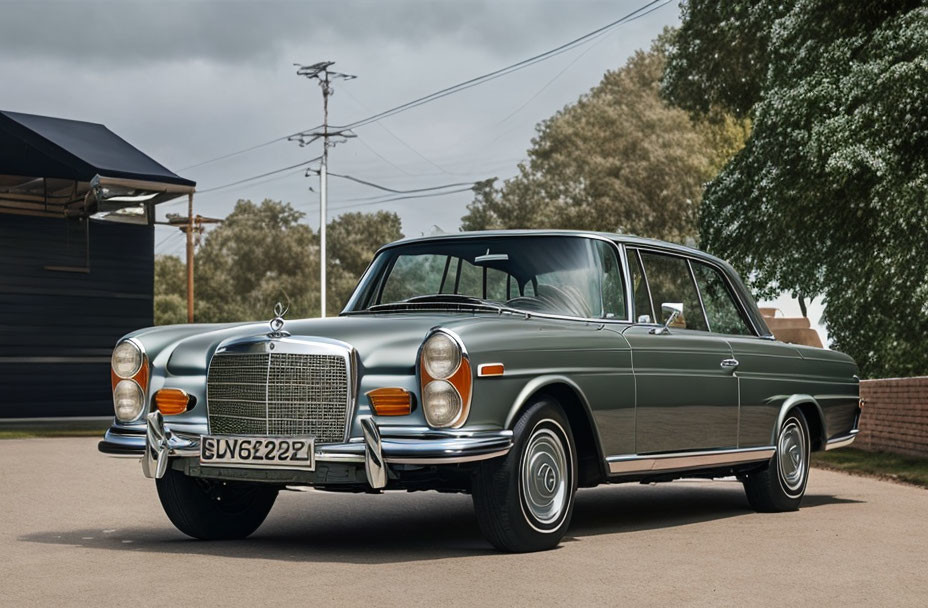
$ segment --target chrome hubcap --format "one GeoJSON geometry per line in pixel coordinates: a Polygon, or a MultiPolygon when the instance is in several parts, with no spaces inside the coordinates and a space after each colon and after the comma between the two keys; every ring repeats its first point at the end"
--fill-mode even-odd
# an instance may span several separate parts
{"type": "Polygon", "coordinates": [[[805,434],[797,421],[791,419],[781,431],[778,442],[778,466],[780,478],[788,490],[793,491],[799,490],[804,482],[805,470],[805,463],[807,452],[805,434]]]}
{"type": "Polygon", "coordinates": [[[541,524],[549,524],[560,519],[567,504],[568,496],[568,481],[567,477],[568,463],[562,440],[552,429],[542,428],[535,431],[529,441],[522,460],[521,481],[525,505],[532,517],[541,524]]]}

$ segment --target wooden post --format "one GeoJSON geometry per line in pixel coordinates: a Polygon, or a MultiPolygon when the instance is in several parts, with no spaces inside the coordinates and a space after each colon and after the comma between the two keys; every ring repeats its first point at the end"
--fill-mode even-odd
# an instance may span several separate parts
{"type": "Polygon", "coordinates": [[[187,280],[187,319],[188,323],[193,323],[194,317],[194,279],[193,275],[194,253],[194,247],[193,234],[194,228],[193,224],[194,220],[193,211],[193,193],[188,193],[188,215],[186,229],[186,258],[187,280]]]}

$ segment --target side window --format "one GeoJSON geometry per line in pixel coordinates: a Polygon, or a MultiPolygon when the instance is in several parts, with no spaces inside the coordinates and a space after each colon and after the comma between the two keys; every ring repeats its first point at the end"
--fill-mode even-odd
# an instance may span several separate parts
{"type": "Polygon", "coordinates": [[[725,280],[718,270],[707,265],[694,261],[692,264],[693,270],[709,322],[710,330],[715,333],[739,335],[753,335],[734,300],[725,280]]]}
{"type": "Polygon", "coordinates": [[[601,259],[603,277],[602,286],[603,317],[609,319],[627,319],[626,310],[624,280],[623,274],[613,246],[603,241],[595,241],[598,252],[601,259]]]}
{"type": "Polygon", "coordinates": [[[667,321],[661,307],[662,303],[683,303],[683,315],[672,325],[676,327],[704,331],[708,329],[699,300],[698,292],[691,276],[687,260],[681,257],[641,252],[641,257],[647,277],[656,314],[659,315],[659,324],[667,321]]]}
{"type": "Polygon", "coordinates": [[[656,318],[652,309],[650,298],[645,280],[643,275],[637,250],[628,249],[627,254],[631,277],[633,295],[635,307],[635,321],[643,323],[654,323],[656,318]]]}

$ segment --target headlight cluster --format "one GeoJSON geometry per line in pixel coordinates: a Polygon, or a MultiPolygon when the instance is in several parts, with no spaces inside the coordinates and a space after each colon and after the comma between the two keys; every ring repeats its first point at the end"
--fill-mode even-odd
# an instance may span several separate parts
{"type": "Polygon", "coordinates": [[[143,413],[148,380],[148,371],[145,356],[140,347],[134,340],[124,340],[119,343],[114,350],[111,359],[111,372],[114,408],[116,417],[120,422],[128,422],[138,419],[143,413]]]}
{"type": "Polygon", "coordinates": [[[470,365],[458,340],[444,331],[436,331],[424,343],[421,350],[420,370],[423,408],[427,423],[433,427],[447,427],[460,426],[466,419],[469,406],[472,380],[470,365]]]}

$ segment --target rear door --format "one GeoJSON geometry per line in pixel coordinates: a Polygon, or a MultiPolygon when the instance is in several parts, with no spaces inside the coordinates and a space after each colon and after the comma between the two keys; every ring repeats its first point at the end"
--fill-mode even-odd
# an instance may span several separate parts
{"type": "Polygon", "coordinates": [[[731,366],[732,352],[726,339],[709,332],[709,323],[702,305],[690,261],[687,257],[664,252],[628,249],[628,259],[633,287],[634,317],[639,321],[623,333],[631,346],[636,387],[636,453],[641,454],[731,448],[737,447],[738,438],[738,381],[731,366]],[[664,303],[683,304],[683,315],[665,334],[657,329],[667,320],[660,307],[664,303]]]}

